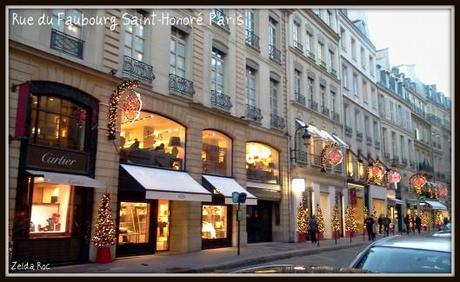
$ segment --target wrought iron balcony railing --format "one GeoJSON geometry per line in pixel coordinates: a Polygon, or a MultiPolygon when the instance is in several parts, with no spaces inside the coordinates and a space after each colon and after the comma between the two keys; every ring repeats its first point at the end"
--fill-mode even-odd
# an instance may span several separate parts
{"type": "Polygon", "coordinates": [[[385,152],[384,154],[384,158],[389,161],[390,159],[390,153],[385,152]]]}
{"type": "Polygon", "coordinates": [[[366,142],[368,145],[372,145],[372,138],[370,136],[366,136],[366,142]]]}
{"type": "Polygon", "coordinates": [[[329,114],[330,112],[328,108],[323,106],[321,112],[322,114],[328,117],[329,117],[329,114]]]}
{"type": "Polygon", "coordinates": [[[335,77],[337,77],[337,71],[333,68],[331,68],[331,74],[335,77]]]}
{"type": "Polygon", "coordinates": [[[213,9],[212,11],[211,18],[212,22],[216,25],[228,31],[229,30],[230,30],[229,26],[227,22],[227,16],[223,10],[224,9],[213,9]]]}
{"type": "Polygon", "coordinates": [[[406,158],[402,158],[401,160],[401,164],[406,165],[407,165],[407,159],[406,158]]]}
{"type": "Polygon", "coordinates": [[[245,29],[245,40],[246,44],[258,50],[260,49],[259,44],[259,38],[254,32],[249,29],[245,29]]]}
{"type": "Polygon", "coordinates": [[[300,51],[303,52],[303,46],[300,42],[296,41],[294,41],[294,47],[300,51]]]}
{"type": "Polygon", "coordinates": [[[153,73],[153,68],[152,66],[141,61],[139,61],[131,57],[125,55],[124,57],[123,66],[123,73],[135,78],[141,80],[145,82],[152,83],[152,82],[155,77],[153,73]]]}
{"type": "Polygon", "coordinates": [[[260,121],[264,118],[263,117],[261,113],[261,109],[258,108],[254,106],[247,104],[246,105],[246,117],[251,120],[258,122],[262,122],[260,121]]]}
{"type": "Polygon", "coordinates": [[[282,130],[284,129],[286,125],[285,123],[285,119],[282,117],[272,113],[271,116],[271,127],[277,129],[282,130]]]}
{"type": "Polygon", "coordinates": [[[332,119],[335,121],[340,122],[340,117],[339,113],[333,111],[332,114],[332,119]]]}
{"type": "Polygon", "coordinates": [[[304,106],[306,105],[306,99],[304,95],[303,96],[300,92],[296,92],[294,93],[295,95],[295,101],[300,104],[304,106]]]}
{"type": "Polygon", "coordinates": [[[195,92],[193,84],[193,82],[184,78],[181,77],[173,74],[169,74],[169,90],[187,97],[192,98],[195,92]]]}
{"type": "Polygon", "coordinates": [[[232,107],[231,98],[231,97],[223,93],[213,90],[211,90],[211,104],[214,106],[226,111],[230,111],[231,107],[232,107]]]}
{"type": "Polygon", "coordinates": [[[409,164],[409,165],[411,168],[415,168],[415,162],[414,161],[410,161],[409,164]]]}
{"type": "Polygon", "coordinates": [[[399,157],[395,156],[394,156],[391,161],[391,162],[393,166],[397,166],[399,163],[399,157]]]}
{"type": "Polygon", "coordinates": [[[351,127],[347,126],[345,126],[345,134],[351,137],[352,136],[353,130],[351,127]]]}
{"type": "Polygon", "coordinates": [[[309,100],[309,105],[310,109],[315,110],[313,111],[318,111],[318,103],[310,99],[309,100]]]}
{"type": "Polygon", "coordinates": [[[375,141],[374,143],[374,147],[378,150],[380,149],[380,142],[379,141],[375,141]]]}
{"type": "Polygon", "coordinates": [[[81,59],[83,58],[83,53],[84,41],[78,38],[59,31],[51,28],[51,35],[50,48],[56,50],[63,52],[81,59]]]}
{"type": "Polygon", "coordinates": [[[270,44],[268,47],[269,47],[269,58],[279,63],[281,63],[281,54],[280,50],[278,50],[275,46],[270,44]]]}
{"type": "Polygon", "coordinates": [[[363,133],[359,131],[356,132],[356,137],[358,141],[362,141],[363,137],[363,133]]]}

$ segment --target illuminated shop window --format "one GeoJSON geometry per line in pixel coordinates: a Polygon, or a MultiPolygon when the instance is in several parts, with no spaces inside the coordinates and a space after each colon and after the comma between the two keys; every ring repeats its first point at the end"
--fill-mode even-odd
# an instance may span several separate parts
{"type": "Polygon", "coordinates": [[[67,149],[84,150],[85,133],[87,118],[87,111],[73,103],[67,100],[55,97],[43,95],[32,95],[32,104],[30,142],[39,144],[67,149]]]}
{"type": "Polygon", "coordinates": [[[175,169],[176,170],[183,170],[183,165],[185,153],[185,128],[176,122],[159,115],[146,112],[141,112],[139,118],[133,123],[122,120],[120,138],[120,156],[121,160],[130,163],[142,164],[151,166],[175,169]]]}
{"type": "Polygon", "coordinates": [[[354,173],[353,164],[353,157],[351,151],[348,151],[347,154],[347,175],[350,177],[352,177],[354,173]]]}
{"type": "Polygon", "coordinates": [[[148,243],[149,239],[149,225],[150,205],[146,203],[120,202],[120,212],[119,235],[118,244],[122,245],[125,244],[132,243],[130,244],[148,243]]]}
{"type": "Polygon", "coordinates": [[[279,155],[278,151],[266,145],[260,143],[252,142],[248,142],[246,145],[246,160],[247,178],[250,180],[260,181],[266,183],[278,184],[279,168],[279,155]]]}
{"type": "Polygon", "coordinates": [[[232,153],[232,140],[225,135],[219,132],[211,130],[203,130],[202,136],[203,140],[202,154],[203,168],[203,172],[206,173],[222,175],[229,176],[231,175],[232,153]]]}
{"type": "Polygon", "coordinates": [[[170,249],[169,248],[169,222],[170,224],[169,217],[169,201],[167,200],[159,200],[158,203],[158,216],[157,239],[157,246],[156,250],[158,251],[162,251],[170,249]]]}
{"type": "Polygon", "coordinates": [[[364,177],[364,165],[362,161],[358,161],[357,166],[358,164],[358,175],[359,179],[363,179],[364,177]]]}
{"type": "Polygon", "coordinates": [[[202,239],[221,239],[227,237],[227,206],[211,205],[202,205],[202,239]]]}
{"type": "Polygon", "coordinates": [[[47,237],[54,236],[71,235],[71,222],[70,201],[72,190],[69,185],[54,184],[40,183],[40,180],[43,181],[41,177],[36,178],[33,188],[30,228],[30,235],[33,236],[48,235],[47,237]]]}

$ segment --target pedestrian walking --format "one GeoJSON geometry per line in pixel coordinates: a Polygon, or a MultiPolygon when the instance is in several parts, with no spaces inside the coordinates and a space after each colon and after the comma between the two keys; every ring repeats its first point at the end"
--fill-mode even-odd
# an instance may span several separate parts
{"type": "Polygon", "coordinates": [[[404,218],[404,222],[406,227],[406,231],[409,236],[410,230],[410,222],[409,215],[405,214],[407,215],[404,218]]]}
{"type": "Polygon", "coordinates": [[[374,232],[374,228],[375,222],[373,218],[369,215],[368,215],[365,220],[365,226],[368,234],[368,238],[369,242],[371,239],[372,241],[375,240],[374,232]]]}
{"type": "Polygon", "coordinates": [[[309,221],[309,232],[308,230],[310,241],[311,239],[312,243],[317,243],[317,240],[316,235],[318,228],[317,220],[315,215],[312,215],[312,216],[309,221]]]}
{"type": "Polygon", "coordinates": [[[415,235],[415,218],[412,214],[411,216],[412,230],[412,231],[415,235]]]}
{"type": "Polygon", "coordinates": [[[378,221],[379,229],[379,234],[383,233],[382,232],[383,219],[382,214],[380,214],[377,223],[378,221]]]}
{"type": "Polygon", "coordinates": [[[384,234],[385,236],[389,236],[390,225],[391,221],[389,217],[387,216],[385,216],[382,220],[384,228],[384,234]]]}
{"type": "Polygon", "coordinates": [[[418,234],[420,234],[421,226],[421,219],[417,214],[415,221],[416,228],[418,232],[418,234]]]}

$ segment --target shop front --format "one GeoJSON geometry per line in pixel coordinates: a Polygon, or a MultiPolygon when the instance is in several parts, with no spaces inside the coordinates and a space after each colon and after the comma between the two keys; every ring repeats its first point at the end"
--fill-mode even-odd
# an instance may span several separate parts
{"type": "Polygon", "coordinates": [[[390,229],[394,232],[402,232],[403,219],[402,218],[401,213],[403,201],[400,199],[396,198],[396,195],[395,190],[391,189],[387,190],[387,215],[390,219],[391,220],[390,229]]]}
{"type": "Polygon", "coordinates": [[[365,186],[360,184],[350,183],[348,183],[349,193],[350,205],[353,209],[355,216],[357,227],[357,232],[363,232],[364,228],[364,221],[365,217],[364,212],[364,207],[366,206],[365,193],[365,186]]]}
{"type": "Polygon", "coordinates": [[[13,246],[12,259],[18,261],[28,261],[32,258],[43,263],[62,264],[88,262],[91,235],[93,200],[94,189],[105,190],[105,184],[94,179],[94,170],[97,135],[97,127],[98,101],[80,90],[63,84],[40,81],[31,81],[20,86],[18,110],[18,120],[23,120],[24,124],[16,123],[17,129],[23,127],[26,137],[21,142],[21,159],[19,167],[16,203],[13,231],[13,246]]]}

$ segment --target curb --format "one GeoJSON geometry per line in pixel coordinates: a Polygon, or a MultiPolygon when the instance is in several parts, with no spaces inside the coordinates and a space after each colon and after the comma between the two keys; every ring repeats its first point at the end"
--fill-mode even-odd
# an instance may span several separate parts
{"type": "Polygon", "coordinates": [[[216,264],[200,268],[187,269],[183,269],[172,273],[194,273],[213,272],[217,269],[225,269],[234,268],[250,264],[270,262],[270,261],[304,255],[309,254],[314,254],[326,251],[336,250],[365,245],[367,245],[369,241],[361,241],[363,242],[341,245],[336,245],[321,247],[314,249],[296,250],[278,253],[273,254],[261,257],[250,258],[244,259],[240,259],[236,261],[225,263],[216,264]]]}

